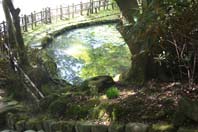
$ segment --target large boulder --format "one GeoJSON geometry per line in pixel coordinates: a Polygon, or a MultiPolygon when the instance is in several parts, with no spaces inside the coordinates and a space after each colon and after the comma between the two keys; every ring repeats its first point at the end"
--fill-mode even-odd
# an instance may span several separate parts
{"type": "Polygon", "coordinates": [[[84,81],[82,85],[82,87],[86,90],[92,90],[89,92],[96,92],[94,93],[100,92],[98,93],[103,92],[105,92],[107,89],[108,88],[114,85],[115,83],[111,76],[97,76],[92,78],[91,78],[84,81]]]}

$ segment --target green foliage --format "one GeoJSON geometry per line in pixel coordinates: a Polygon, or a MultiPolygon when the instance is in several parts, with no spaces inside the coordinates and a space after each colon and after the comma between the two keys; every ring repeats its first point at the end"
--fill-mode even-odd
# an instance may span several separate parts
{"type": "Polygon", "coordinates": [[[73,119],[79,119],[83,118],[84,119],[88,116],[90,109],[90,107],[76,104],[72,104],[74,105],[71,105],[68,109],[65,114],[65,116],[69,117],[73,119]]]}
{"type": "Polygon", "coordinates": [[[111,120],[114,121],[118,121],[122,118],[128,115],[130,112],[128,109],[129,108],[124,108],[118,104],[111,104],[113,105],[109,105],[108,110],[107,108],[109,115],[110,113],[111,120]]]}
{"type": "MultiPolygon", "coordinates": [[[[134,56],[144,53],[149,57],[148,63],[154,63],[154,66],[149,66],[148,72],[153,71],[153,77],[159,78],[164,71],[167,77],[171,78],[175,80],[184,80],[189,79],[190,84],[191,83],[198,78],[197,72],[197,67],[198,63],[197,58],[198,58],[196,41],[198,40],[197,35],[197,28],[198,24],[197,22],[198,2],[191,0],[186,1],[168,0],[161,1],[159,0],[154,0],[149,3],[147,7],[143,8],[143,13],[137,15],[137,21],[129,27],[126,27],[126,34],[125,38],[130,41],[128,44],[134,56]],[[156,67],[152,71],[150,67],[156,67]]],[[[135,65],[137,62],[137,67],[140,67],[144,64],[138,64],[136,59],[135,62],[131,62],[135,65]]],[[[147,78],[154,78],[145,71],[145,72],[139,74],[148,74],[147,78]]],[[[137,71],[137,69],[135,68],[132,70],[137,71]]],[[[136,74],[136,72],[133,73],[136,74]]]]}
{"type": "Polygon", "coordinates": [[[26,98],[27,100],[28,96],[24,96],[27,95],[27,94],[25,90],[24,86],[21,80],[18,75],[17,76],[14,72],[13,74],[8,76],[8,80],[6,88],[8,89],[6,89],[7,91],[9,96],[15,99],[20,100],[24,100],[26,98]]]}
{"type": "Polygon", "coordinates": [[[110,103],[100,103],[100,104],[94,107],[93,108],[90,112],[91,116],[93,119],[97,119],[105,121],[109,120],[108,110],[109,104],[110,103]]]}
{"type": "Polygon", "coordinates": [[[117,98],[119,96],[120,92],[118,89],[119,88],[113,87],[109,88],[106,92],[106,96],[110,99],[117,98]]]}
{"type": "Polygon", "coordinates": [[[49,105],[49,111],[52,115],[56,117],[57,116],[65,115],[64,114],[65,112],[68,107],[67,106],[67,101],[62,99],[58,99],[54,101],[49,105]]]}

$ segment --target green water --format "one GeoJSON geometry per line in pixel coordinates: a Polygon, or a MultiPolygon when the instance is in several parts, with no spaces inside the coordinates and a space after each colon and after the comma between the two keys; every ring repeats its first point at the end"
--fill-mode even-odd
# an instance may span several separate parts
{"type": "Polygon", "coordinates": [[[48,55],[53,58],[57,65],[59,73],[59,77],[66,80],[71,83],[78,83],[85,79],[99,75],[110,75],[114,77],[119,74],[128,69],[130,65],[130,55],[129,50],[126,44],[120,34],[116,29],[116,24],[110,24],[106,25],[93,26],[79,29],[72,30],[63,34],[55,39],[47,49],[48,55]]]}

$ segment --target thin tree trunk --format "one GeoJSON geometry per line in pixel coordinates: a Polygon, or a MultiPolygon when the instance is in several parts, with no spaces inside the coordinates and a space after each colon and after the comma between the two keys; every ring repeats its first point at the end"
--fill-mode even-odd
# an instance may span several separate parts
{"type": "MultiPolygon", "coordinates": [[[[24,42],[21,31],[20,24],[20,18],[19,16],[20,10],[19,8],[15,9],[13,4],[11,0],[3,0],[3,4],[4,10],[6,16],[6,20],[9,24],[8,27],[11,28],[9,32],[9,34],[12,34],[12,36],[15,36],[15,42],[17,46],[18,44],[18,50],[20,61],[21,66],[25,66],[29,64],[28,62],[27,53],[25,47],[24,42]],[[12,14],[12,18],[11,16],[12,14]]],[[[13,41],[12,45],[14,43],[13,41]]]]}

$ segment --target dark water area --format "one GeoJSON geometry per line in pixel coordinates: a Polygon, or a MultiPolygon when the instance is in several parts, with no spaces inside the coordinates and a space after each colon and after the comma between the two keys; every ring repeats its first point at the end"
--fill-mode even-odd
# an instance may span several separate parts
{"type": "Polygon", "coordinates": [[[55,39],[46,50],[47,54],[56,62],[58,69],[60,78],[64,79],[73,84],[78,83],[88,78],[100,75],[109,75],[113,77],[117,76],[121,73],[129,68],[130,64],[130,55],[129,50],[126,44],[120,34],[116,28],[116,24],[106,24],[104,25],[100,25],[77,29],[66,32],[55,39]]]}

